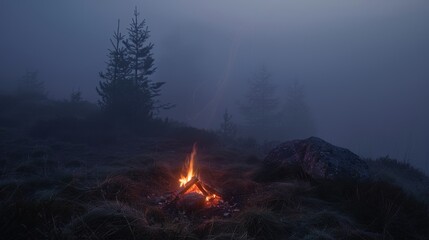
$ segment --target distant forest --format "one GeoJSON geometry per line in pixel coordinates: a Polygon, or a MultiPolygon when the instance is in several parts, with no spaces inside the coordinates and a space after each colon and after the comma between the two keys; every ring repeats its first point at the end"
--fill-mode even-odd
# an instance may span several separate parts
{"type": "MultiPolygon", "coordinates": [[[[171,122],[171,119],[163,119],[159,118],[159,112],[173,108],[178,103],[161,103],[160,98],[165,81],[154,81],[152,77],[157,70],[155,57],[152,51],[155,45],[150,40],[150,32],[145,20],[135,7],[132,19],[124,33],[121,29],[121,23],[119,19],[110,41],[111,46],[107,51],[106,68],[99,73],[100,80],[96,90],[99,96],[98,104],[96,105],[84,100],[80,89],[73,90],[70,99],[54,103],[63,107],[57,107],[68,113],[55,114],[57,116],[68,117],[70,121],[82,121],[90,116],[95,116],[110,124],[148,130],[153,122],[171,122]]],[[[264,66],[254,72],[252,78],[247,81],[248,86],[243,86],[245,94],[238,103],[238,106],[233,106],[229,109],[238,109],[238,112],[232,112],[226,109],[215,132],[225,139],[252,138],[259,142],[309,137],[317,132],[309,107],[306,102],[304,86],[297,80],[278,96],[278,88],[272,80],[268,69],[264,66]],[[235,121],[237,114],[245,121],[235,121]]],[[[45,89],[43,80],[40,79],[37,71],[26,71],[12,95],[30,104],[42,104],[48,102],[48,93],[45,89]]],[[[4,116],[13,116],[13,113],[5,112],[4,116]]],[[[46,122],[47,118],[38,119],[46,122]]]]}

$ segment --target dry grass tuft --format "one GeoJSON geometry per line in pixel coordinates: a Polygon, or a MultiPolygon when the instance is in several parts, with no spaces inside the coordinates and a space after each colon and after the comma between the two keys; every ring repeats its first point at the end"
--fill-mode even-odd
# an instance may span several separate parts
{"type": "Polygon", "coordinates": [[[0,231],[5,239],[59,239],[62,231],[62,227],[75,216],[79,215],[85,212],[85,207],[78,203],[63,199],[49,199],[45,200],[37,200],[0,202],[0,231]]]}
{"type": "Polygon", "coordinates": [[[102,198],[106,200],[117,201],[128,203],[133,203],[137,202],[141,199],[143,195],[142,193],[142,189],[137,186],[135,182],[126,177],[122,176],[115,176],[106,178],[104,182],[99,186],[102,196],[102,198]]]}
{"type": "Polygon", "coordinates": [[[394,159],[392,159],[387,156],[374,160],[368,160],[367,162],[370,168],[371,174],[375,180],[379,180],[389,182],[401,187],[405,191],[412,194],[417,198],[429,205],[429,177],[427,176],[421,171],[413,167],[407,163],[400,162],[394,159]]]}
{"type": "Polygon", "coordinates": [[[411,237],[415,239],[423,239],[429,235],[429,214],[427,205],[417,200],[413,197],[407,194],[400,188],[389,183],[379,181],[373,182],[358,183],[348,182],[329,182],[322,182],[316,187],[314,193],[320,198],[331,202],[337,205],[345,214],[349,215],[359,223],[366,227],[363,229],[374,233],[381,234],[386,238],[407,239],[411,237]]]}
{"type": "Polygon", "coordinates": [[[163,210],[158,207],[150,206],[145,209],[145,215],[147,220],[150,225],[160,224],[162,225],[167,221],[167,217],[163,210]]]}
{"type": "Polygon", "coordinates": [[[257,185],[254,181],[246,179],[234,179],[228,178],[221,184],[220,188],[222,189],[223,197],[227,199],[235,198],[234,199],[235,201],[239,201],[240,202],[247,198],[256,191],[257,185]]]}
{"type": "Polygon", "coordinates": [[[64,233],[68,238],[77,239],[157,239],[174,239],[178,237],[177,233],[172,229],[168,228],[150,227],[143,213],[124,204],[112,202],[107,202],[102,205],[94,208],[84,215],[73,220],[66,228],[64,233]]]}
{"type": "Polygon", "coordinates": [[[258,182],[272,182],[290,180],[311,180],[311,177],[307,174],[304,171],[301,167],[297,166],[285,166],[287,165],[274,166],[266,164],[260,164],[260,165],[253,175],[253,179],[258,182]]]}
{"type": "Polygon", "coordinates": [[[281,222],[280,222],[279,218],[275,216],[274,212],[267,209],[261,208],[249,208],[239,216],[240,225],[244,227],[249,237],[257,239],[280,239],[285,236],[288,232],[285,225],[281,222]]]}
{"type": "Polygon", "coordinates": [[[197,226],[193,232],[194,235],[200,239],[239,239],[243,236],[246,236],[246,231],[240,223],[239,221],[232,219],[218,219],[214,219],[208,220],[197,226]]]}
{"type": "Polygon", "coordinates": [[[262,185],[259,189],[258,193],[253,196],[249,202],[250,206],[264,207],[276,212],[294,212],[299,211],[300,206],[302,201],[301,196],[305,194],[310,188],[308,184],[303,182],[290,182],[286,183],[275,183],[268,185],[262,185]]]}

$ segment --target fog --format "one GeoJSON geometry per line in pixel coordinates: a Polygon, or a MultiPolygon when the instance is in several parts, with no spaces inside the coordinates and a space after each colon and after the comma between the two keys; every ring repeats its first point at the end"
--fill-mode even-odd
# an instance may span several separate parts
{"type": "Polygon", "coordinates": [[[177,104],[175,108],[162,112],[161,116],[175,119],[200,128],[217,129],[227,107],[236,122],[244,121],[238,110],[248,82],[255,70],[265,66],[276,86],[276,94],[280,100],[294,81],[299,81],[305,89],[305,97],[317,130],[314,134],[335,144],[346,147],[364,157],[378,157],[389,155],[429,172],[429,58],[429,2],[422,0],[393,0],[361,1],[327,0],[323,1],[279,0],[258,1],[254,0],[180,1],[175,0],[153,1],[76,0],[72,1],[44,0],[1,0],[0,5],[0,77],[3,89],[7,91],[27,69],[38,70],[51,98],[66,99],[73,90],[80,89],[87,100],[97,103],[98,97],[95,88],[100,80],[97,72],[104,71],[109,40],[120,18],[122,32],[128,26],[135,5],[141,12],[151,32],[151,42],[155,43],[154,54],[157,71],[153,76],[154,80],[167,82],[162,92],[161,101],[177,104]]]}

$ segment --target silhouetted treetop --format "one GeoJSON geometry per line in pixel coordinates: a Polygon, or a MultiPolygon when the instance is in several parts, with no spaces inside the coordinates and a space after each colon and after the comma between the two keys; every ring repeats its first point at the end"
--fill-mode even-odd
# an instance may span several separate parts
{"type": "Polygon", "coordinates": [[[132,118],[142,120],[153,118],[155,113],[160,109],[166,109],[171,106],[167,104],[163,105],[159,104],[157,97],[160,97],[161,89],[165,82],[154,82],[150,77],[156,70],[152,51],[154,44],[148,42],[150,35],[144,19],[140,21],[139,14],[136,7],[131,23],[127,29],[127,36],[121,34],[118,20],[118,27],[111,40],[112,47],[109,51],[106,70],[100,73],[100,77],[103,79],[100,83],[97,91],[101,97],[100,104],[104,109],[116,116],[121,116],[124,118],[132,118]]]}

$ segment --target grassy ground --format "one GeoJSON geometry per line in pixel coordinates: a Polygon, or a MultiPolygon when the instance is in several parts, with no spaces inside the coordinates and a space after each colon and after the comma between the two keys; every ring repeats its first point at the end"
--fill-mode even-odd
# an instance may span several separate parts
{"type": "MultiPolygon", "coordinates": [[[[260,165],[267,147],[257,147],[253,141],[224,142],[212,133],[164,122],[157,125],[144,137],[128,133],[122,129],[110,129],[108,124],[99,122],[92,112],[82,117],[66,113],[60,118],[52,118],[54,110],[44,108],[43,115],[28,114],[21,124],[15,120],[23,114],[16,110],[0,111],[0,174],[0,239],[7,239],[429,239],[429,180],[427,176],[409,166],[387,158],[367,160],[373,177],[369,182],[349,182],[315,181],[293,169],[282,175],[266,175],[260,165]],[[200,212],[167,211],[159,203],[165,194],[178,189],[180,172],[194,142],[200,143],[197,161],[201,179],[222,191],[224,200],[235,207],[230,214],[206,211],[200,212]]],[[[60,103],[50,104],[49,108],[65,109],[60,103]]]]}
{"type": "Polygon", "coordinates": [[[366,183],[322,182],[285,176],[284,179],[258,181],[261,155],[256,152],[249,154],[243,148],[223,147],[219,145],[201,146],[198,161],[201,179],[223,191],[225,200],[237,205],[237,211],[228,216],[218,215],[207,217],[200,214],[186,213],[172,214],[163,210],[156,201],[167,192],[177,189],[180,172],[185,159],[192,146],[167,139],[145,139],[104,147],[69,143],[50,140],[40,140],[4,137],[2,141],[2,152],[0,186],[0,232],[3,239],[428,239],[428,209],[424,202],[428,192],[423,187],[427,177],[409,171],[416,171],[390,160],[369,161],[375,180],[366,183]]]}

